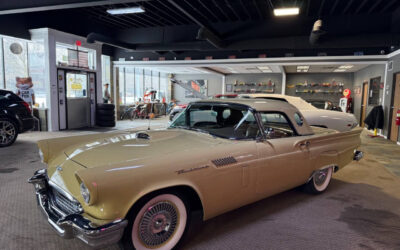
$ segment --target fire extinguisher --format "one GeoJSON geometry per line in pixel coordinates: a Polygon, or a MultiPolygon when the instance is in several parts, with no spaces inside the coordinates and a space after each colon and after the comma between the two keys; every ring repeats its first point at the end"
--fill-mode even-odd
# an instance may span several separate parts
{"type": "Polygon", "coordinates": [[[396,115],[396,125],[399,126],[400,126],[400,109],[398,109],[396,115]]]}

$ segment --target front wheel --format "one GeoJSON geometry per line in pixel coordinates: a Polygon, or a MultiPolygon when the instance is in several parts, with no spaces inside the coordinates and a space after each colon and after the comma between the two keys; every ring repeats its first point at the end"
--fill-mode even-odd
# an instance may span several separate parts
{"type": "Polygon", "coordinates": [[[18,135],[18,131],[16,125],[11,120],[7,119],[0,119],[0,147],[4,147],[9,146],[14,143],[18,135]]]}
{"type": "Polygon", "coordinates": [[[185,202],[183,198],[176,194],[160,194],[145,202],[143,206],[138,206],[131,216],[130,221],[123,237],[123,244],[124,248],[129,249],[133,248],[138,250],[147,249],[173,249],[181,239],[184,233],[188,223],[189,206],[185,202]]]}
{"type": "Polygon", "coordinates": [[[304,185],[304,191],[309,192],[307,193],[318,194],[324,192],[327,188],[329,184],[332,177],[333,167],[330,167],[315,171],[311,179],[311,180],[304,185]]]}

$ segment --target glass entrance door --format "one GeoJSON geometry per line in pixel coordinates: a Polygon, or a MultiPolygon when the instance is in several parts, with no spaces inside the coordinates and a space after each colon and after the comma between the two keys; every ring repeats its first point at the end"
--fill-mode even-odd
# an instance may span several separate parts
{"type": "Polygon", "coordinates": [[[88,77],[87,73],[75,72],[67,72],[65,77],[66,81],[67,120],[68,129],[74,129],[86,127],[90,127],[90,94],[88,91],[88,77]]]}

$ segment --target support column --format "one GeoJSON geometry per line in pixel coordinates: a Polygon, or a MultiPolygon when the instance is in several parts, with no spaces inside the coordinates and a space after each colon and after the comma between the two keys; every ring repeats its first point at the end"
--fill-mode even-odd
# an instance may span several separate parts
{"type": "Polygon", "coordinates": [[[285,95],[286,91],[286,74],[285,70],[283,66],[279,66],[280,69],[282,73],[282,86],[281,84],[282,88],[281,93],[283,95],[285,95]]]}
{"type": "Polygon", "coordinates": [[[226,84],[226,77],[224,74],[222,77],[222,89],[221,93],[224,94],[225,94],[226,84]]]}

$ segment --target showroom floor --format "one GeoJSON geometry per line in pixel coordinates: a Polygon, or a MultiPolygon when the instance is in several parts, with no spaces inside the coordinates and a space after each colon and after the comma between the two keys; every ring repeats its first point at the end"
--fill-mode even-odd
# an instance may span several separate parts
{"type": "MultiPolygon", "coordinates": [[[[291,190],[215,218],[203,223],[195,222],[183,249],[334,249],[400,249],[400,146],[381,138],[368,138],[365,131],[362,136],[363,145],[361,149],[366,153],[364,159],[353,163],[335,175],[328,189],[324,194],[316,196],[305,194],[297,190],[291,190]]],[[[16,143],[11,147],[0,149],[0,249],[91,249],[79,240],[66,240],[59,238],[45,221],[41,213],[37,208],[32,186],[26,182],[36,169],[42,168],[35,143],[39,139],[81,134],[91,132],[106,132],[106,129],[95,129],[90,131],[46,132],[33,132],[20,135],[16,143]]],[[[118,122],[118,129],[132,128],[147,128],[147,121],[118,122]]],[[[164,127],[167,120],[163,118],[152,121],[152,128],[164,127]]],[[[106,249],[119,249],[116,245],[106,249]]]]}

